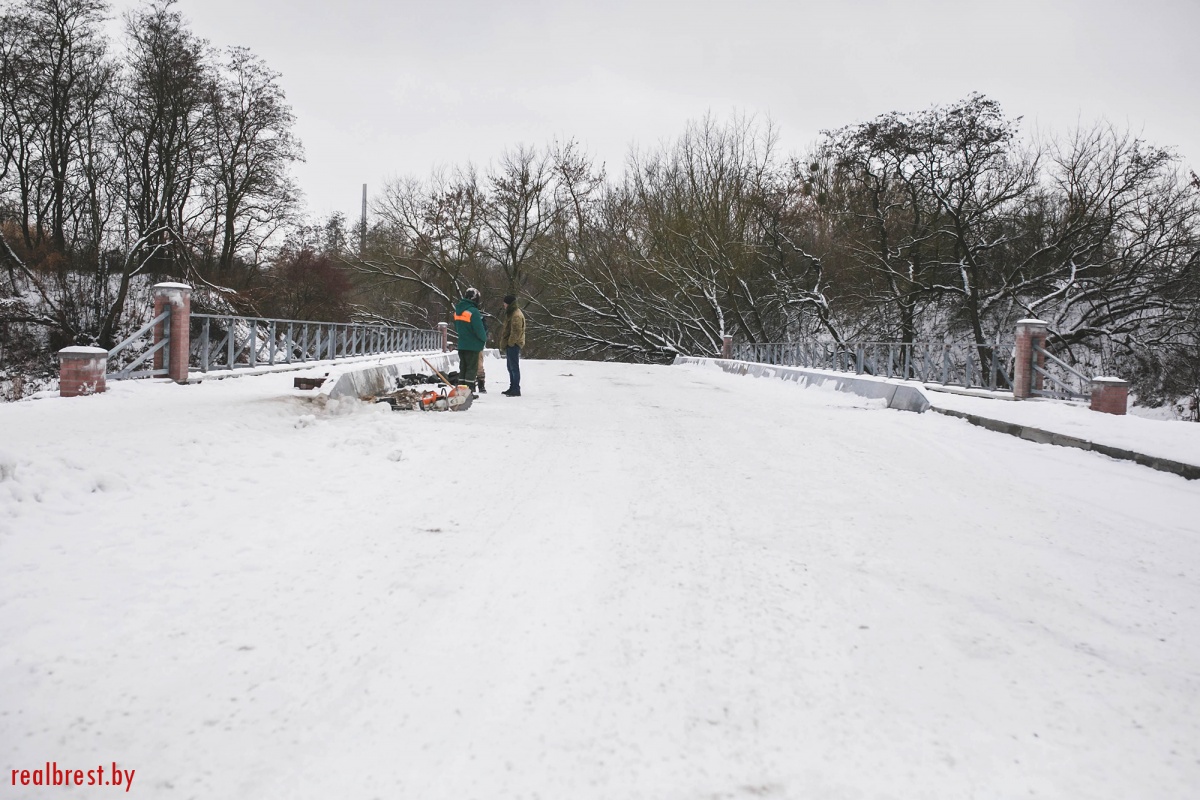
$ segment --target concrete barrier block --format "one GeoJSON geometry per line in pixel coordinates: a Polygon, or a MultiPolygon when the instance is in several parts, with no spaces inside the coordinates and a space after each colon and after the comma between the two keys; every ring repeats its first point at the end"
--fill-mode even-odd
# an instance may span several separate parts
{"type": "Polygon", "coordinates": [[[838,391],[848,392],[866,398],[884,400],[889,408],[920,413],[929,409],[931,405],[922,388],[894,380],[862,375],[853,375],[812,369],[683,356],[676,356],[674,364],[687,364],[714,365],[731,374],[791,380],[805,386],[830,386],[838,391]]]}

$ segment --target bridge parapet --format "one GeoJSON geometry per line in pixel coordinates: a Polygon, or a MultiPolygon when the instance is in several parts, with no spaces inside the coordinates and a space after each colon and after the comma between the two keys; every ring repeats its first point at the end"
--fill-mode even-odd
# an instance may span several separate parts
{"type": "Polygon", "coordinates": [[[105,392],[108,380],[145,377],[169,377],[178,382],[187,382],[191,287],[185,283],[158,283],[152,289],[154,305],[152,319],[133,334],[109,350],[96,347],[68,347],[59,351],[60,372],[59,376],[60,396],[68,397],[105,392]],[[124,352],[126,364],[117,367],[116,357],[124,352]],[[110,362],[116,372],[108,373],[110,362]]]}
{"type": "Polygon", "coordinates": [[[1016,325],[1015,341],[988,343],[971,342],[921,341],[912,342],[803,340],[799,341],[734,344],[728,336],[723,338],[720,359],[787,367],[822,370],[906,381],[916,381],[931,389],[968,393],[981,392],[986,396],[1023,400],[1041,397],[1090,402],[1091,409],[1112,414],[1125,414],[1129,383],[1118,378],[1092,378],[1047,350],[1048,323],[1037,319],[1022,319],[1016,325]]]}
{"type": "Polygon", "coordinates": [[[191,368],[203,373],[244,370],[243,374],[262,368],[296,369],[316,363],[374,356],[448,350],[446,324],[438,332],[390,324],[339,323],[245,317],[231,314],[192,314],[191,309],[192,286],[169,282],[154,285],[152,319],[110,350],[74,347],[60,351],[60,395],[65,396],[103,392],[108,380],[164,376],[178,383],[188,383],[191,368]]]}

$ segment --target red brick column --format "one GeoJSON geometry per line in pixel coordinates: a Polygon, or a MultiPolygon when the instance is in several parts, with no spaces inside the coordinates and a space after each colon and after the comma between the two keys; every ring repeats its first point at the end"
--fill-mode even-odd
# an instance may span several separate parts
{"type": "Polygon", "coordinates": [[[449,348],[448,337],[448,323],[439,321],[438,326],[441,336],[441,348],[442,352],[448,352],[449,348]]]}
{"type": "Polygon", "coordinates": [[[732,335],[724,335],[722,342],[721,359],[732,359],[732,335]]]}
{"type": "Polygon", "coordinates": [[[58,353],[60,365],[60,397],[72,397],[100,393],[106,390],[105,376],[107,363],[108,351],[97,347],[76,346],[62,349],[58,353]]]}
{"type": "Polygon", "coordinates": [[[1128,399],[1128,381],[1113,377],[1094,377],[1091,382],[1091,399],[1090,406],[1091,410],[1117,415],[1125,415],[1127,411],[1128,399]]]}
{"type": "MultiPolygon", "coordinates": [[[[1045,348],[1047,322],[1035,319],[1022,319],[1017,322],[1013,390],[1014,398],[1025,399],[1033,396],[1033,389],[1042,389],[1043,377],[1033,369],[1035,345],[1045,348]]],[[[1045,358],[1039,354],[1037,358],[1037,366],[1044,368],[1045,358]]]]}
{"type": "MultiPolygon", "coordinates": [[[[154,370],[162,369],[165,361],[168,372],[167,377],[179,383],[187,383],[190,345],[190,296],[192,289],[189,285],[180,283],[160,283],[153,286],[154,308],[154,317],[158,316],[169,306],[172,312],[168,319],[170,343],[154,355],[154,370]]],[[[159,344],[165,333],[165,323],[159,323],[154,330],[154,344],[159,344]]]]}

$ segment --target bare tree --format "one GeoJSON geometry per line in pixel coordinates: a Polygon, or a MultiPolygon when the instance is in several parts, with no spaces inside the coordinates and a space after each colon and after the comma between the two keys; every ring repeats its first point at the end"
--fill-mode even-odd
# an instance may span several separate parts
{"type": "Polygon", "coordinates": [[[229,48],[227,59],[211,89],[212,114],[210,156],[211,192],[209,198],[213,242],[220,242],[216,249],[216,270],[223,281],[228,278],[238,253],[246,254],[251,270],[257,270],[262,245],[293,219],[297,198],[288,173],[289,165],[302,158],[301,147],[291,131],[295,119],[278,82],[279,75],[268,69],[261,59],[242,47],[229,48]]]}
{"type": "Polygon", "coordinates": [[[797,182],[782,174],[774,158],[775,137],[770,125],[760,128],[744,118],[722,126],[710,118],[692,126],[676,143],[657,152],[632,157],[624,185],[593,193],[595,210],[574,225],[575,237],[554,263],[544,310],[558,336],[584,351],[644,360],[660,360],[677,353],[717,351],[728,332],[757,342],[798,332],[814,321],[821,330],[832,331],[821,258],[806,250],[812,232],[797,182]]]}
{"type": "Polygon", "coordinates": [[[753,238],[756,243],[758,271],[756,277],[763,285],[771,326],[769,337],[776,340],[795,340],[827,336],[838,342],[842,342],[841,324],[837,318],[829,295],[832,285],[827,263],[833,251],[830,218],[814,194],[814,184],[820,182],[822,168],[819,162],[802,164],[793,160],[790,171],[772,171],[764,176],[756,192],[753,205],[753,238]]]}
{"type": "Polygon", "coordinates": [[[1167,149],[1152,147],[1125,132],[1104,124],[1076,132],[1066,143],[1052,143],[1048,149],[1049,173],[1044,195],[1027,209],[1027,223],[1037,244],[1005,272],[1005,289],[1023,314],[1035,314],[1049,320],[1056,339],[1064,346],[1107,338],[1133,346],[1175,341],[1197,330],[1196,282],[1200,264],[1200,191],[1179,168],[1175,156],[1167,149]]]}
{"type": "Polygon", "coordinates": [[[32,90],[41,94],[45,116],[41,122],[41,147],[49,178],[48,216],[50,239],[55,249],[64,250],[67,246],[67,228],[72,198],[71,174],[83,130],[98,114],[100,104],[107,91],[106,79],[111,72],[105,62],[105,42],[99,28],[106,5],[96,0],[37,0],[30,8],[33,27],[34,56],[40,68],[32,90]]]}
{"type": "MultiPolygon", "coordinates": [[[[849,292],[865,317],[880,315],[874,334],[881,337],[896,336],[905,343],[916,339],[922,306],[935,294],[939,218],[935,207],[931,209],[907,165],[909,121],[894,112],[868,122],[827,133],[819,156],[833,167],[825,182],[816,188],[819,201],[827,208],[837,228],[836,236],[848,267],[847,272],[849,292]]],[[[820,160],[814,160],[812,172],[819,173],[820,160]]]]}
{"type": "Polygon", "coordinates": [[[98,333],[102,345],[111,344],[124,309],[133,276],[144,269],[157,276],[184,276],[188,273],[187,230],[195,212],[190,202],[204,162],[203,144],[210,116],[206,93],[211,79],[203,57],[205,43],[190,33],[179,13],[171,9],[175,0],[162,0],[126,16],[126,34],[130,43],[130,54],[113,112],[117,133],[116,147],[121,166],[123,197],[129,229],[122,235],[126,245],[134,249],[125,260],[117,293],[98,333]]]}
{"type": "MultiPolygon", "coordinates": [[[[0,184],[15,191],[14,238],[28,254],[19,258],[8,241],[4,250],[11,292],[20,297],[23,289],[39,299],[37,313],[16,314],[22,319],[53,327],[68,341],[95,330],[108,298],[107,269],[112,260],[104,251],[104,229],[112,209],[111,177],[110,130],[105,112],[113,68],[106,56],[106,43],[101,30],[105,5],[91,0],[30,0],[18,9],[11,9],[3,16],[4,42],[0,49],[0,107],[3,111],[0,134],[4,164],[0,179],[15,176],[15,184],[0,184]]],[[[7,304],[11,313],[17,304],[7,304]]]]}
{"type": "Polygon", "coordinates": [[[120,132],[119,146],[123,164],[126,199],[137,239],[155,227],[163,231],[152,241],[161,248],[152,268],[158,275],[181,275],[185,269],[183,243],[196,210],[190,203],[205,162],[204,144],[211,140],[211,107],[208,102],[212,77],[204,57],[206,43],[191,34],[178,11],[172,10],[176,0],[159,0],[148,7],[131,13],[126,18],[126,32],[130,45],[130,58],[120,91],[121,101],[115,112],[120,132]]]}
{"type": "Polygon", "coordinates": [[[451,171],[437,170],[426,183],[411,178],[388,181],[374,210],[380,221],[373,234],[365,258],[346,260],[366,279],[372,293],[383,296],[385,302],[366,307],[364,311],[377,314],[385,311],[379,305],[387,305],[400,312],[392,315],[396,319],[412,318],[417,313],[427,325],[442,319],[442,314],[428,309],[432,306],[440,311],[453,304],[470,285],[485,284],[483,240],[486,201],[474,168],[469,166],[451,171]]]}
{"type": "Polygon", "coordinates": [[[6,179],[4,203],[15,209],[15,218],[20,238],[28,250],[41,238],[42,229],[40,223],[40,192],[45,165],[40,148],[42,121],[45,117],[44,98],[37,89],[40,68],[36,38],[37,21],[31,9],[8,7],[0,18],[0,149],[3,167],[0,173],[6,179]]]}
{"type": "Polygon", "coordinates": [[[558,223],[564,210],[563,199],[556,191],[557,174],[554,153],[549,149],[539,149],[522,145],[503,153],[497,166],[486,177],[487,195],[482,221],[485,234],[481,240],[481,246],[491,265],[502,276],[503,290],[528,293],[531,279],[530,270],[540,246],[558,223]]]}

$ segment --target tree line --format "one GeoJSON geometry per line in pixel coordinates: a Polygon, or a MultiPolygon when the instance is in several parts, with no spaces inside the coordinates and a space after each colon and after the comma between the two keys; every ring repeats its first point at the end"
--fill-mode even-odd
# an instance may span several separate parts
{"type": "Polygon", "coordinates": [[[10,0],[0,6],[0,294],[0,366],[78,342],[111,347],[147,304],[141,296],[130,314],[131,296],[154,280],[174,278],[213,288],[216,296],[252,292],[261,287],[284,234],[295,225],[301,208],[288,168],[303,155],[292,130],[294,119],[275,72],[245,47],[216,48],[193,34],[171,0],[150,2],[123,16],[123,33],[114,42],[106,31],[110,8],[103,0],[10,0]]]}
{"type": "MultiPolygon", "coordinates": [[[[680,354],[716,354],[725,335],[750,343],[800,340],[1005,343],[1020,318],[1037,317],[1049,322],[1051,349],[1094,370],[1133,376],[1146,399],[1200,386],[1200,181],[1173,153],[1105,123],[1032,142],[994,100],[975,94],[960,102],[914,112],[895,112],[826,132],[805,156],[783,155],[773,126],[744,118],[695,121],[673,143],[629,154],[622,177],[613,181],[574,142],[512,149],[484,172],[468,165],[389,183],[377,202],[367,253],[347,261],[372,288],[370,314],[429,324],[470,284],[495,297],[510,291],[525,295],[541,354],[661,362],[680,354]]],[[[984,364],[992,348],[979,348],[984,364]]]]}

